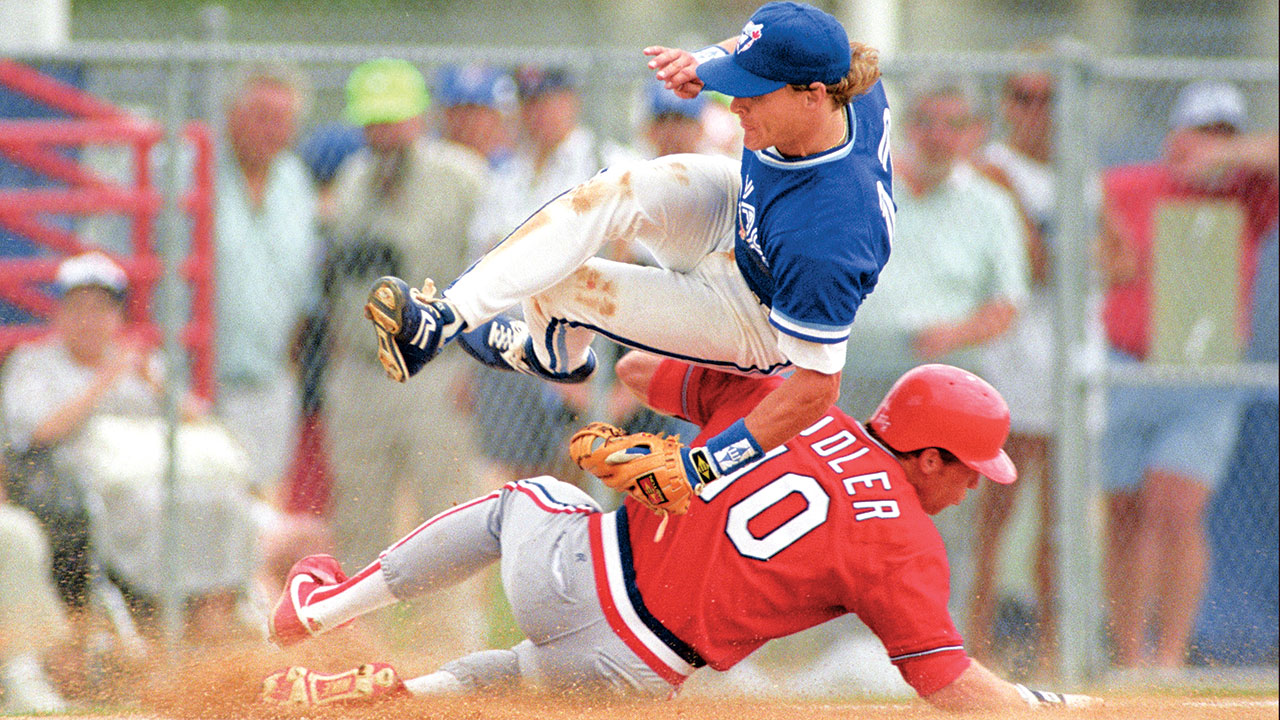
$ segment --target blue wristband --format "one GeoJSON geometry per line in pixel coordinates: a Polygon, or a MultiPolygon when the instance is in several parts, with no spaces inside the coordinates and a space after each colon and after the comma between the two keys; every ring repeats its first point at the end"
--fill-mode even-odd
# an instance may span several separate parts
{"type": "Polygon", "coordinates": [[[709,451],[704,447],[696,447],[692,448],[684,447],[680,452],[686,476],[696,495],[700,495],[703,485],[713,481],[719,477],[712,465],[709,451]]]}
{"type": "Polygon", "coordinates": [[[764,454],[760,445],[747,429],[744,419],[740,419],[728,428],[717,435],[707,440],[706,447],[712,464],[719,477],[728,474],[744,466],[764,454]]]}

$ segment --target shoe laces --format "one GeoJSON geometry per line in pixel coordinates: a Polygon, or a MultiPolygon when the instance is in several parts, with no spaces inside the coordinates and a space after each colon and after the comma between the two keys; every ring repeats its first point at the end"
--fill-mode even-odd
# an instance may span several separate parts
{"type": "Polygon", "coordinates": [[[489,346],[500,352],[506,352],[518,344],[522,345],[527,334],[527,326],[523,321],[513,320],[507,322],[495,322],[491,324],[487,342],[489,346]]]}

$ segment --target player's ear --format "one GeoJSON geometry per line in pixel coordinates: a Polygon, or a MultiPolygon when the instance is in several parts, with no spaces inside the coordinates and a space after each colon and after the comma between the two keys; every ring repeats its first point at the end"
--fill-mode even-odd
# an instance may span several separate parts
{"type": "Polygon", "coordinates": [[[918,454],[917,459],[919,469],[926,475],[933,475],[941,471],[946,463],[937,448],[930,447],[923,450],[918,454]]]}
{"type": "Polygon", "coordinates": [[[820,82],[815,81],[808,86],[809,92],[806,96],[806,102],[816,107],[825,107],[828,103],[828,95],[826,85],[820,82]]]}

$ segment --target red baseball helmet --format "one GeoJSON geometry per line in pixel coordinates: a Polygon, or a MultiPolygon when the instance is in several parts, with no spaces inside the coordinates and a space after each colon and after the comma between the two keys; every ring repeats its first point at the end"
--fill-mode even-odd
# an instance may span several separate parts
{"type": "Polygon", "coordinates": [[[967,466],[997,483],[1008,484],[1016,481],[1017,469],[1002,448],[1009,432],[1010,416],[1006,402],[990,384],[970,372],[945,364],[927,364],[912,369],[898,379],[875,411],[869,424],[883,441],[898,452],[910,452],[930,447],[945,448],[967,466]]]}

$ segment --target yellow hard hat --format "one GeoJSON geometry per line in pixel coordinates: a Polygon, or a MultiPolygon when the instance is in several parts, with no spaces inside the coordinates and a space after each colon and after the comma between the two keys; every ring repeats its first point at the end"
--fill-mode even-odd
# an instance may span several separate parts
{"type": "Polygon", "coordinates": [[[347,103],[344,116],[348,122],[360,126],[378,123],[399,122],[416,116],[425,111],[431,101],[424,77],[415,66],[403,59],[379,58],[362,63],[353,70],[346,84],[347,103]]]}

